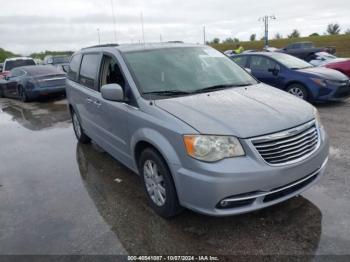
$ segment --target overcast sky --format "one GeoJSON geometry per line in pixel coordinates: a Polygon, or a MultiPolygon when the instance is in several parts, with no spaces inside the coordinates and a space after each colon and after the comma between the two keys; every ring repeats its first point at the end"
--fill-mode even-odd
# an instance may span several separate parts
{"type": "Polygon", "coordinates": [[[117,42],[121,43],[138,42],[142,40],[141,17],[143,12],[145,38],[145,42],[159,42],[161,34],[163,41],[176,40],[181,40],[194,43],[203,42],[203,26],[206,25],[207,41],[216,37],[223,39],[230,37],[236,37],[242,40],[247,40],[252,33],[256,33],[259,39],[263,36],[263,24],[257,19],[266,14],[273,14],[278,18],[270,23],[270,38],[278,32],[285,36],[296,27],[304,36],[314,32],[324,33],[328,23],[338,22],[344,30],[350,27],[350,20],[349,16],[350,0],[254,0],[144,0],[5,0],[0,0],[0,47],[8,50],[26,55],[32,52],[47,50],[76,50],[82,47],[98,43],[98,28],[100,29],[101,43],[107,43],[114,42],[114,30],[111,1],[114,5],[116,26],[115,26],[117,42]]]}

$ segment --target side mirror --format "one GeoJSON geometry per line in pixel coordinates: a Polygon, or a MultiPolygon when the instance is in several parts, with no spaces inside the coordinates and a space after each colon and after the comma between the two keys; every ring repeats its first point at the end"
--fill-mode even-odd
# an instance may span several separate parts
{"type": "Polygon", "coordinates": [[[252,70],[249,68],[243,68],[250,74],[252,74],[252,70]]]}
{"type": "Polygon", "coordinates": [[[105,100],[115,101],[119,102],[124,101],[124,93],[122,87],[118,84],[106,84],[108,85],[103,85],[101,88],[101,92],[102,98],[107,99],[105,100]]]}
{"type": "Polygon", "coordinates": [[[279,69],[277,68],[271,68],[267,70],[269,71],[267,72],[271,72],[274,76],[277,76],[279,72],[279,69]]]}

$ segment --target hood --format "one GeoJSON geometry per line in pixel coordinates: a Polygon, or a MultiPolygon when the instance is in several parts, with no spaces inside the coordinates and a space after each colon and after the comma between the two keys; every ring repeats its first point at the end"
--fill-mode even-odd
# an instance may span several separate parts
{"type": "Polygon", "coordinates": [[[203,134],[232,135],[242,138],[253,137],[280,131],[300,125],[313,119],[314,117],[314,109],[312,105],[283,91],[277,89],[263,84],[259,84],[251,87],[242,87],[195,95],[159,100],[154,101],[157,106],[190,125],[199,132],[203,134]]]}
{"type": "Polygon", "coordinates": [[[310,67],[312,68],[299,69],[295,71],[297,71],[304,74],[304,75],[309,76],[318,77],[323,79],[334,80],[346,80],[348,79],[345,75],[338,71],[331,69],[323,67],[310,67]]]}

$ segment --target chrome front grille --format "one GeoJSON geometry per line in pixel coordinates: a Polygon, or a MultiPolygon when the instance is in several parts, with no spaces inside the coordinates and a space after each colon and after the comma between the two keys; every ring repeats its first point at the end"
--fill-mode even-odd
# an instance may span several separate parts
{"type": "Polygon", "coordinates": [[[298,127],[281,132],[261,137],[251,139],[252,143],[263,159],[268,163],[272,165],[281,165],[299,161],[307,157],[313,153],[318,147],[319,143],[319,134],[316,125],[315,120],[308,123],[298,127]]]}

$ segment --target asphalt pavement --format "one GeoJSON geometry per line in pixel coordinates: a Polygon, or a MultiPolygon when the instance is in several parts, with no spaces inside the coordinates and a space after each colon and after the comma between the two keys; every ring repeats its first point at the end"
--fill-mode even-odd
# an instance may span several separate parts
{"type": "Polygon", "coordinates": [[[95,144],[87,145],[78,144],[74,135],[65,99],[48,100],[23,104],[18,100],[0,99],[0,254],[133,254],[154,255],[158,254],[263,255],[304,255],[331,254],[350,254],[350,99],[345,102],[316,105],[320,112],[323,123],[331,138],[330,159],[326,174],[317,184],[300,196],[275,206],[252,213],[236,216],[220,218],[209,217],[188,211],[169,221],[157,216],[148,206],[139,177],[120,164],[95,144]]]}

